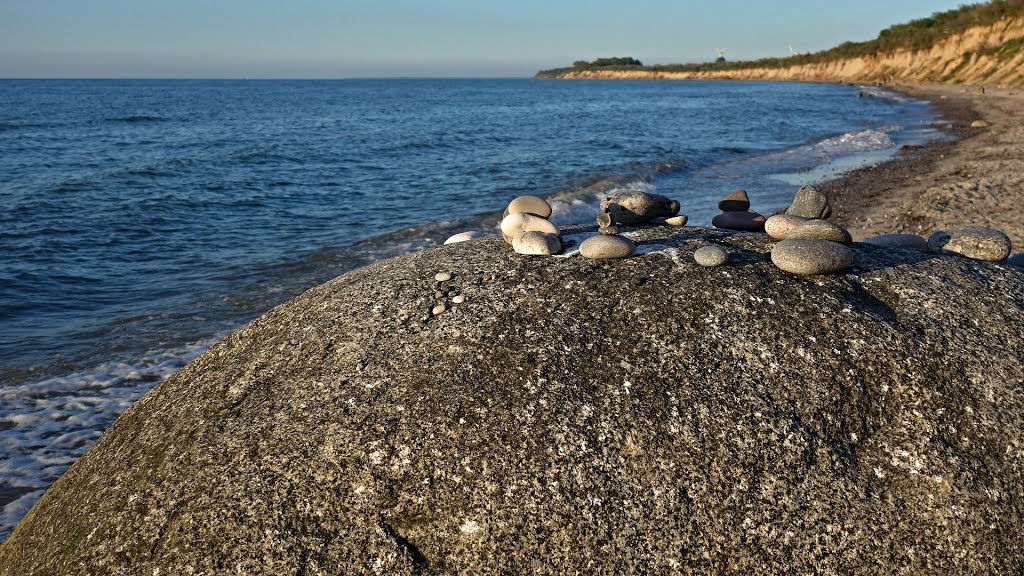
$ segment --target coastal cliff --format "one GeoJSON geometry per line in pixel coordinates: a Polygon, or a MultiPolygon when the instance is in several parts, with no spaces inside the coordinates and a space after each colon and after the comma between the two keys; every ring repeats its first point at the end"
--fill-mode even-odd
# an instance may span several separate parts
{"type": "MultiPolygon", "coordinates": [[[[651,225],[633,232],[638,254],[622,261],[517,256],[500,238],[480,239],[399,257],[345,274],[269,312],[214,347],[133,405],[85,456],[56,482],[0,548],[0,574],[326,574],[929,573],[1012,574],[1024,571],[1024,339],[1024,272],[1012,266],[855,243],[856,262],[847,274],[800,278],[781,271],[767,260],[772,244],[765,235],[651,225]],[[729,266],[705,270],[692,261],[696,247],[719,244],[733,253],[729,266]],[[434,316],[430,308],[455,292],[466,299],[434,316]]],[[[592,226],[562,231],[569,245],[597,232],[592,226]]]]}
{"type": "Polygon", "coordinates": [[[1024,86],[1024,16],[1005,17],[992,25],[972,27],[939,40],[926,49],[900,49],[864,56],[830,59],[821,62],[786,65],[763,67],[742,65],[694,70],[674,70],[670,67],[638,67],[634,69],[569,68],[539,73],[537,78],[582,79],[704,79],[847,82],[934,82],[1024,86]]]}

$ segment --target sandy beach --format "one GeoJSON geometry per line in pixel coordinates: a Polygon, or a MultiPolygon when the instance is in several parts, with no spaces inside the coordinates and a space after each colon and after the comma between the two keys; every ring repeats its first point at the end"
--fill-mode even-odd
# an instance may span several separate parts
{"type": "Polygon", "coordinates": [[[1024,202],[1024,90],[1017,88],[978,87],[958,85],[898,84],[889,87],[902,93],[931,101],[940,117],[951,123],[945,128],[956,140],[933,144],[917,150],[905,150],[896,160],[856,171],[823,187],[830,195],[836,208],[835,220],[848,227],[856,240],[884,233],[914,233],[926,236],[937,230],[958,226],[981,225],[1002,230],[1012,239],[1015,254],[1024,247],[1024,219],[1019,208],[1024,202]],[[974,120],[984,120],[989,126],[971,127],[974,120]]]}

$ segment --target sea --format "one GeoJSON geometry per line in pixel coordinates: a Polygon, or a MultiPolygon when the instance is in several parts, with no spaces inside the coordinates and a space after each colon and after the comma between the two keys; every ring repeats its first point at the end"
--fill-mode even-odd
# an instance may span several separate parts
{"type": "Polygon", "coordinates": [[[468,229],[495,233],[503,208],[515,196],[531,194],[549,198],[556,224],[593,223],[600,198],[616,190],[644,190],[679,200],[692,225],[709,225],[721,194],[745,188],[756,210],[767,214],[786,206],[799,186],[833,179],[852,169],[889,159],[902,147],[943,137],[929,104],[872,86],[700,81],[545,81],[526,79],[373,79],[328,81],[0,80],[0,541],[32,505],[129,405],[212,345],[267,310],[324,281],[379,260],[441,245],[448,236],[468,229]]]}

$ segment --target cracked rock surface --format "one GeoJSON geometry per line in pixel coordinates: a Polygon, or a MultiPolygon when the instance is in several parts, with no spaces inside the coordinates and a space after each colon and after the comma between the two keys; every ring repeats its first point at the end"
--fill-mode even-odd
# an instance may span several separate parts
{"type": "MultiPolygon", "coordinates": [[[[128,409],[95,446],[57,481],[0,548],[1,574],[541,574],[1020,573],[1024,568],[1024,273],[1015,267],[905,249],[852,244],[856,261],[846,273],[802,278],[779,270],[767,260],[772,243],[764,234],[659,226],[630,233],[638,248],[631,258],[611,261],[517,255],[498,237],[469,241],[393,259],[343,275],[276,308],[215,346],[128,409]],[[448,271],[464,302],[434,317],[436,272],[448,271]],[[730,264],[709,270],[693,262],[693,251],[710,243],[729,249],[730,264]]],[[[567,230],[570,235],[598,234],[594,226],[567,230]]]]}

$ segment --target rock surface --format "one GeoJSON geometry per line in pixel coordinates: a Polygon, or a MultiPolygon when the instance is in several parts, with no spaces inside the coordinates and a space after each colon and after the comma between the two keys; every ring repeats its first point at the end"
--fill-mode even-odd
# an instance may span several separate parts
{"type": "MultiPolygon", "coordinates": [[[[1024,568],[1024,338],[1024,272],[1014,267],[928,253],[855,244],[856,265],[848,274],[805,278],[779,271],[767,259],[771,243],[765,235],[660,226],[637,231],[638,255],[620,261],[518,257],[497,237],[439,248],[368,266],[313,289],[228,337],[128,409],[91,450],[54,484],[0,549],[0,574],[49,574],[697,574],[1020,574],[1024,568]],[[469,296],[466,302],[424,322],[438,269],[456,272],[451,283],[469,296]],[[710,241],[729,247],[732,263],[727,274],[700,274],[686,254],[710,241]]],[[[566,233],[597,234],[594,226],[566,233]]]]}
{"type": "Polygon", "coordinates": [[[678,214],[680,207],[679,203],[664,196],[637,191],[623,191],[609,195],[602,199],[600,204],[602,212],[608,212],[612,214],[616,223],[631,226],[647,222],[659,217],[671,217],[678,214]]]}
{"type": "Polygon", "coordinates": [[[798,239],[788,238],[775,245],[771,251],[771,259],[774,264],[781,269],[795,274],[806,275],[817,275],[828,274],[843,271],[850,267],[854,260],[854,252],[844,244],[830,241],[813,239],[798,239]]]}
{"type": "Polygon", "coordinates": [[[928,238],[928,247],[932,252],[951,254],[956,254],[973,259],[989,261],[1002,261],[1009,257],[1011,250],[1011,242],[1008,236],[1000,231],[989,228],[976,226],[937,231],[928,238]]]}
{"type": "Polygon", "coordinates": [[[797,192],[791,204],[784,213],[790,215],[816,219],[828,219],[832,213],[831,205],[828,196],[813,186],[808,185],[800,188],[797,192]]]}

